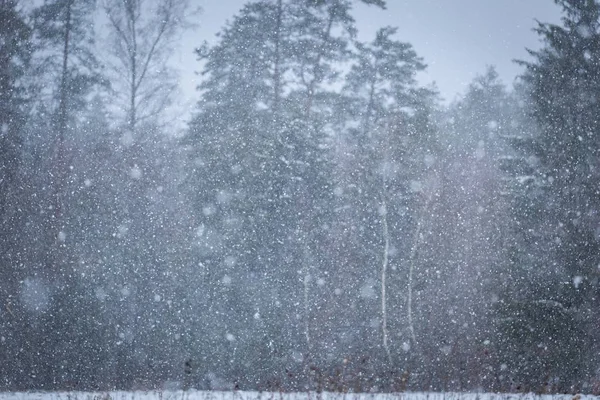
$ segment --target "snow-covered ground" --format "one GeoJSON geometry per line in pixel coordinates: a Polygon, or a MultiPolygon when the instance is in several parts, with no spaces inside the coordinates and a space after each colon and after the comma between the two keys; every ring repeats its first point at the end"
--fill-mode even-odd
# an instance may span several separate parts
{"type": "Polygon", "coordinates": [[[593,400],[597,400],[598,396],[584,395],[553,395],[519,394],[465,393],[430,393],[426,392],[414,393],[395,393],[385,394],[363,393],[312,393],[246,392],[240,391],[230,392],[208,391],[191,391],[144,391],[84,392],[24,392],[0,393],[0,400],[593,400]]]}

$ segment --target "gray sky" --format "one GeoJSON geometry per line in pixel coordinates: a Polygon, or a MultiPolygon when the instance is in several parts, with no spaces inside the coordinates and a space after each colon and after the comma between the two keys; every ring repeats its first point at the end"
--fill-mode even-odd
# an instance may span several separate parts
{"type": "MultiPolygon", "coordinates": [[[[515,59],[527,59],[528,55],[525,48],[537,49],[540,45],[537,34],[532,31],[535,26],[535,20],[557,23],[560,19],[560,8],[556,6],[553,0],[387,0],[387,10],[361,5],[356,6],[354,12],[359,31],[359,39],[370,42],[378,28],[389,25],[398,27],[398,39],[412,44],[419,55],[423,57],[429,69],[419,78],[423,84],[435,82],[443,98],[448,102],[464,91],[473,78],[484,71],[487,65],[495,65],[505,83],[510,84],[523,69],[511,61],[515,59]]],[[[192,50],[205,40],[215,42],[215,35],[248,0],[191,0],[194,4],[202,7],[203,11],[199,18],[199,27],[193,32],[186,32],[175,60],[181,72],[182,90],[187,107],[193,107],[198,98],[195,88],[198,82],[194,72],[200,69],[192,50]]]]}

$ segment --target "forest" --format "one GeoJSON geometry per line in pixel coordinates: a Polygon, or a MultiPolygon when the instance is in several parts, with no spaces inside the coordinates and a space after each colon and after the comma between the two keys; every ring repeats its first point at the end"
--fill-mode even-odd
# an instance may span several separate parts
{"type": "Polygon", "coordinates": [[[434,85],[421,85],[416,77],[428,63],[393,27],[381,27],[369,42],[358,41],[353,7],[360,3],[385,12],[386,0],[251,0],[225,25],[212,45],[199,36],[196,51],[200,81],[195,109],[182,130],[165,110],[177,102],[177,71],[171,64],[172,48],[186,28],[203,21],[188,0],[0,0],[0,391],[150,389],[170,387],[209,390],[377,392],[422,391],[472,391],[600,394],[600,0],[555,0],[563,11],[561,24],[531,21],[542,46],[520,62],[522,73],[508,88],[492,66],[482,71],[459,99],[445,105],[434,85]],[[102,44],[96,39],[99,20],[106,35],[102,44]]]}

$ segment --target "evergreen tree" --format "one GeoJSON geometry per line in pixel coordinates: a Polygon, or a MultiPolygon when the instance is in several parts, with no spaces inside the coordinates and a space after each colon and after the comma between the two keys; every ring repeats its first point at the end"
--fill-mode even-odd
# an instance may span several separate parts
{"type": "MultiPolygon", "coordinates": [[[[354,22],[350,14],[351,2],[335,0],[318,2],[288,1],[259,1],[247,4],[221,34],[219,43],[212,47],[204,46],[197,52],[205,62],[205,82],[201,83],[202,99],[186,140],[194,167],[190,179],[197,192],[192,196],[202,214],[198,218],[200,246],[198,256],[207,267],[211,292],[211,309],[222,309],[220,325],[232,332],[245,332],[244,338],[276,337],[266,349],[263,345],[253,346],[253,340],[237,344],[248,349],[237,354],[260,358],[269,368],[252,374],[261,378],[281,376],[285,368],[271,361],[276,357],[302,358],[304,368],[322,352],[313,348],[313,330],[321,328],[316,307],[318,288],[329,272],[322,268],[326,247],[322,245],[328,223],[325,219],[331,193],[328,161],[330,117],[337,95],[328,88],[340,75],[334,64],[348,60],[350,55],[349,41],[354,35],[354,22]],[[262,317],[250,327],[233,321],[246,322],[254,314],[262,317]],[[233,313],[227,305],[245,303],[233,313]],[[246,287],[238,285],[242,281],[251,283],[246,287]],[[223,279],[233,284],[222,285],[223,279]]],[[[213,337],[213,348],[226,352],[221,333],[213,337]]],[[[319,346],[327,347],[329,332],[321,329],[319,346]]],[[[279,381],[290,381],[284,375],[279,381]]]]}
{"type": "Polygon", "coordinates": [[[10,186],[14,184],[20,153],[19,149],[22,139],[22,131],[26,118],[26,94],[22,79],[30,60],[32,47],[30,41],[31,31],[20,12],[17,1],[4,1],[0,4],[3,22],[0,34],[2,38],[0,52],[0,108],[0,190],[2,194],[0,198],[0,209],[4,211],[7,205],[7,198],[10,186]]]}
{"type": "MultiPolygon", "coordinates": [[[[76,112],[84,106],[87,96],[101,81],[98,62],[93,52],[93,25],[92,20],[96,2],[92,0],[79,1],[69,0],[45,0],[43,4],[34,10],[33,17],[39,54],[38,67],[46,82],[42,83],[44,91],[52,95],[45,108],[52,114],[52,143],[54,154],[46,167],[50,167],[50,183],[53,188],[53,197],[52,206],[53,210],[50,239],[59,242],[56,238],[59,232],[67,236],[65,221],[66,194],[69,180],[68,158],[72,152],[69,145],[75,140],[73,136],[77,134],[76,125],[76,112]]],[[[59,264],[64,263],[57,249],[54,253],[53,269],[60,269],[59,264]]]]}
{"type": "Polygon", "coordinates": [[[107,75],[111,85],[111,101],[104,103],[115,123],[102,148],[108,149],[107,158],[96,160],[111,173],[107,179],[99,176],[92,190],[112,213],[107,219],[111,222],[102,233],[104,240],[100,265],[110,265],[114,268],[103,276],[103,289],[112,294],[106,304],[115,323],[119,328],[112,373],[123,386],[130,386],[135,381],[141,384],[149,384],[175,369],[185,354],[169,359],[166,345],[174,340],[160,325],[170,326],[180,334],[184,329],[194,333],[198,325],[190,326],[190,321],[196,321],[198,316],[191,316],[193,301],[185,293],[178,297],[186,283],[191,286],[203,281],[196,275],[186,275],[184,248],[190,244],[188,227],[182,228],[183,238],[171,231],[179,220],[174,212],[178,207],[158,208],[155,200],[169,194],[175,203],[179,199],[175,185],[180,183],[170,173],[177,175],[179,166],[175,159],[169,160],[174,154],[172,135],[165,127],[166,108],[171,104],[176,86],[176,75],[168,64],[173,48],[182,30],[188,26],[189,1],[167,0],[103,0],[102,5],[108,19],[108,39],[107,75]],[[180,307],[181,314],[169,313],[176,305],[180,307]],[[112,199],[106,199],[104,190],[114,194],[112,199]],[[120,307],[115,298],[127,303],[127,307],[120,307]],[[116,289],[113,284],[121,279],[125,281],[116,289]],[[173,256],[177,249],[181,249],[180,256],[173,256]],[[175,276],[173,270],[178,270],[182,276],[175,276]]]}
{"type": "Polygon", "coordinates": [[[98,380],[83,366],[90,364],[92,359],[100,359],[103,331],[96,316],[96,302],[85,293],[76,269],[75,256],[70,247],[73,238],[70,223],[74,217],[69,211],[73,195],[78,189],[68,168],[74,151],[73,146],[81,132],[77,116],[91,91],[100,81],[97,63],[92,53],[93,36],[91,21],[94,6],[92,1],[47,1],[32,11],[33,29],[36,53],[32,62],[34,69],[28,76],[29,84],[38,87],[36,112],[32,115],[23,147],[25,162],[21,171],[29,184],[26,188],[28,200],[20,204],[28,213],[28,222],[19,235],[36,237],[23,252],[23,259],[27,266],[21,291],[35,290],[45,293],[45,301],[33,307],[25,303],[21,314],[26,324],[30,343],[40,346],[38,356],[24,361],[27,370],[31,371],[30,384],[48,389],[62,387],[78,380],[80,387],[94,386],[98,380]]]}
{"type": "MultiPolygon", "coordinates": [[[[345,98],[338,106],[342,118],[339,135],[336,176],[338,183],[336,188],[337,216],[335,226],[339,253],[335,258],[345,260],[335,274],[342,279],[338,286],[348,288],[343,303],[347,307],[338,311],[350,322],[348,326],[360,325],[360,340],[364,343],[376,344],[380,355],[385,355],[389,364],[402,353],[401,344],[411,341],[406,318],[394,318],[395,323],[390,323],[387,307],[396,315],[407,315],[406,303],[393,288],[406,286],[406,276],[399,277],[396,270],[407,272],[408,256],[403,263],[397,255],[410,253],[410,245],[404,246],[410,239],[411,223],[417,220],[419,215],[418,194],[411,192],[409,184],[425,178],[427,153],[433,159],[431,152],[435,141],[428,115],[433,104],[434,92],[416,85],[416,74],[426,68],[410,44],[393,39],[396,28],[381,28],[371,44],[357,43],[356,60],[346,78],[345,98]],[[379,296],[365,296],[369,282],[377,283],[379,296]],[[368,325],[361,321],[362,315],[380,315],[379,321],[368,325]],[[390,337],[391,331],[400,333],[390,337]]],[[[371,360],[376,365],[382,361],[371,360]]]]}
{"type": "Polygon", "coordinates": [[[474,79],[462,98],[452,103],[439,117],[439,151],[436,158],[439,180],[435,198],[430,209],[429,226],[421,255],[430,265],[421,276],[422,286],[420,298],[422,314],[426,316],[424,323],[426,335],[423,344],[429,355],[427,371],[443,390],[464,390],[471,386],[494,387],[499,366],[497,359],[497,334],[491,318],[506,276],[504,270],[506,253],[505,248],[510,216],[508,201],[502,194],[506,189],[503,175],[498,167],[499,155],[506,155],[507,147],[504,138],[519,129],[514,97],[503,84],[494,68],[490,67],[474,79]]]}
{"type": "Polygon", "coordinates": [[[24,346],[27,336],[23,320],[20,316],[19,298],[20,283],[24,277],[22,252],[24,248],[24,240],[18,236],[26,218],[18,205],[22,199],[27,182],[21,179],[20,170],[26,122],[29,109],[29,99],[24,78],[27,74],[32,52],[31,35],[32,31],[19,7],[19,2],[14,0],[2,0],[0,4],[0,77],[0,224],[4,228],[0,240],[0,274],[3,278],[0,284],[0,293],[4,306],[0,312],[0,329],[3,333],[3,344],[0,350],[0,390],[13,390],[24,385],[27,378],[15,373],[15,366],[22,366],[24,346]]]}
{"type": "Polygon", "coordinates": [[[540,51],[530,51],[533,61],[521,63],[526,67],[524,79],[530,98],[530,108],[540,132],[515,138],[513,142],[523,156],[508,166],[522,187],[514,199],[516,216],[515,233],[516,241],[511,257],[511,266],[516,272],[517,281],[505,304],[508,314],[506,328],[509,371],[520,371],[512,376],[526,388],[537,389],[547,386],[551,390],[576,390],[593,375],[598,363],[597,333],[598,285],[597,268],[600,262],[597,228],[598,188],[599,175],[597,170],[599,121],[596,103],[600,72],[597,58],[600,53],[600,3],[594,0],[575,1],[559,0],[564,13],[562,25],[540,23],[537,30],[545,45],[540,51]]]}

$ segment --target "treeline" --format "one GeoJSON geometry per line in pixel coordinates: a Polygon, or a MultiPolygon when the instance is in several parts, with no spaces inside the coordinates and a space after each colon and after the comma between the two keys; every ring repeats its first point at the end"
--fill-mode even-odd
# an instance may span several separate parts
{"type": "Polygon", "coordinates": [[[15,0],[0,0],[0,349],[0,390],[118,389],[175,387],[207,389],[375,391],[452,390],[596,392],[600,391],[600,247],[600,155],[598,101],[600,94],[600,2],[558,0],[565,12],[562,26],[538,23],[542,49],[533,52],[514,88],[505,88],[492,67],[474,80],[462,98],[444,108],[435,87],[422,87],[415,78],[427,66],[410,44],[400,41],[394,27],[382,27],[369,43],[358,41],[353,5],[385,8],[385,0],[258,0],[247,3],[222,30],[215,45],[197,43],[202,76],[198,105],[184,133],[175,132],[166,110],[177,98],[175,72],[169,67],[170,47],[197,17],[184,0],[47,0],[30,10],[15,0]],[[103,21],[104,46],[96,45],[95,21],[103,21]]]}

